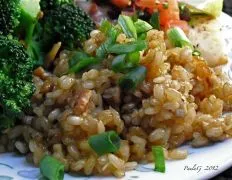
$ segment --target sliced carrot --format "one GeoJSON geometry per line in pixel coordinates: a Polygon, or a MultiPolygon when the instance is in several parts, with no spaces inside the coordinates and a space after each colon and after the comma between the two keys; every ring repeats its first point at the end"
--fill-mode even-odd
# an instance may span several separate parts
{"type": "Polygon", "coordinates": [[[111,3],[116,6],[120,8],[124,8],[130,5],[131,5],[131,0],[111,0],[111,3]]]}
{"type": "Polygon", "coordinates": [[[136,6],[137,6],[143,9],[143,8],[156,9],[157,8],[157,4],[155,0],[135,0],[135,2],[136,6]]]}

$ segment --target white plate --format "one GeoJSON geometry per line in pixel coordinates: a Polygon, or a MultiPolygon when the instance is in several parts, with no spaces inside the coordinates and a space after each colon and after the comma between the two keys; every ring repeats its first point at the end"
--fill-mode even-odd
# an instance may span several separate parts
{"type": "MultiPolygon", "coordinates": [[[[188,150],[189,154],[188,158],[184,160],[174,161],[167,161],[166,166],[166,173],[162,173],[154,172],[152,164],[148,165],[140,165],[137,169],[133,171],[127,172],[125,177],[121,179],[130,180],[139,180],[141,179],[146,180],[153,179],[164,180],[162,179],[168,180],[170,179],[175,180],[208,179],[215,176],[230,167],[232,167],[232,139],[231,139],[205,147],[196,149],[192,148],[187,145],[180,147],[188,150]]],[[[42,180],[42,176],[40,174],[39,169],[32,166],[25,161],[25,157],[12,154],[0,154],[0,180],[29,180],[38,179],[42,180]]],[[[232,18],[225,14],[220,17],[220,22],[222,22],[222,30],[225,37],[226,47],[227,45],[228,55],[232,58],[232,18]]],[[[72,180],[74,179],[85,180],[116,179],[113,177],[107,177],[85,176],[71,175],[65,174],[65,180],[72,180]]],[[[230,68],[232,67],[229,63],[224,70],[229,74],[232,80],[232,74],[230,68]]]]}

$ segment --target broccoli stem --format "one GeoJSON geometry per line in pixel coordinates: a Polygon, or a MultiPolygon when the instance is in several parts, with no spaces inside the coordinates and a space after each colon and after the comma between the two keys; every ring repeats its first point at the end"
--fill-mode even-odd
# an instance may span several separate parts
{"type": "Polygon", "coordinates": [[[19,28],[22,33],[24,33],[24,40],[27,46],[28,45],[29,45],[33,38],[33,36],[36,24],[38,22],[37,15],[36,17],[32,16],[32,13],[31,15],[28,9],[27,11],[28,5],[24,3],[22,5],[22,9],[21,14],[19,28]]]}

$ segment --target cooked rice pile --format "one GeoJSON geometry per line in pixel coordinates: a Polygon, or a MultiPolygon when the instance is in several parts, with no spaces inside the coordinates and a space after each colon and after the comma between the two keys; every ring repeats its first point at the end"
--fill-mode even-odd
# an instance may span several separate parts
{"type": "MultiPolygon", "coordinates": [[[[94,174],[123,176],[126,171],[134,169],[138,162],[152,162],[151,147],[155,145],[163,145],[167,159],[183,159],[187,157],[187,151],[174,149],[189,140],[194,147],[205,146],[211,142],[224,140],[232,136],[232,115],[222,117],[222,113],[232,109],[232,86],[227,78],[222,72],[221,67],[211,68],[207,66],[206,62],[198,57],[193,57],[190,48],[171,48],[165,41],[163,31],[152,30],[147,33],[147,39],[149,43],[149,49],[141,53],[141,63],[148,68],[147,80],[142,83],[134,92],[125,92],[118,87],[117,82],[121,76],[108,69],[113,57],[109,56],[102,64],[100,68],[90,70],[80,75],[62,75],[68,70],[68,58],[71,52],[65,51],[61,52],[60,56],[55,62],[54,73],[45,72],[41,67],[34,71],[34,81],[37,89],[32,99],[33,113],[22,117],[23,124],[7,130],[0,140],[0,152],[16,150],[23,154],[27,154],[27,160],[37,165],[44,154],[50,154],[64,163],[66,171],[77,172],[83,172],[87,175],[94,174]],[[88,144],[87,140],[91,135],[114,129],[121,137],[121,146],[118,152],[114,154],[108,154],[98,157],[88,144]]],[[[88,53],[94,54],[96,49],[104,40],[104,34],[96,30],[91,33],[91,38],[83,45],[88,53]]],[[[116,40],[120,43],[125,43],[129,41],[124,34],[120,34],[116,40]]]]}

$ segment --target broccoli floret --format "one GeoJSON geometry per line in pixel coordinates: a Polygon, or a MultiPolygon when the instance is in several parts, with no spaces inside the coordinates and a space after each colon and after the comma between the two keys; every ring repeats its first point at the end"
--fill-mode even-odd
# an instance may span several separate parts
{"type": "Polygon", "coordinates": [[[40,51],[39,43],[35,41],[34,37],[35,31],[35,27],[37,26],[38,22],[37,16],[40,10],[39,0],[0,0],[0,130],[12,126],[14,122],[22,113],[25,110],[30,106],[30,99],[33,93],[35,88],[32,81],[32,72],[35,62],[40,54],[39,49],[40,51]],[[17,40],[22,40],[24,45],[24,46],[17,40]],[[7,35],[11,34],[11,36],[7,35]],[[14,40],[12,36],[14,36],[14,40]]]}
{"type": "Polygon", "coordinates": [[[37,16],[40,11],[40,6],[39,4],[40,0],[0,0],[0,32],[4,35],[12,34],[16,34],[21,36],[25,36],[23,38],[28,44],[30,40],[31,40],[34,28],[37,21],[37,16]]]}
{"type": "Polygon", "coordinates": [[[33,59],[37,61],[41,61],[43,57],[41,55],[41,42],[38,42],[36,38],[38,37],[38,32],[36,27],[39,25],[38,20],[38,14],[40,11],[40,0],[0,0],[0,34],[6,35],[10,34],[14,36],[18,39],[23,41],[28,53],[33,59]]]}
{"type": "Polygon", "coordinates": [[[40,0],[40,2],[41,10],[45,12],[48,10],[50,10],[59,6],[66,3],[71,3],[72,0],[40,0]]]}
{"type": "Polygon", "coordinates": [[[23,110],[27,109],[30,105],[30,99],[34,92],[35,88],[32,81],[32,72],[34,65],[34,61],[30,58],[25,49],[18,41],[11,38],[10,37],[0,36],[0,104],[0,108],[4,115],[11,117],[16,117],[21,114],[23,110]]]}
{"type": "Polygon", "coordinates": [[[10,33],[12,33],[19,24],[20,13],[19,0],[12,0],[8,1],[4,0],[0,0],[0,32],[1,32],[6,35],[10,33]]]}
{"type": "Polygon", "coordinates": [[[85,40],[89,37],[89,33],[94,29],[95,25],[94,23],[88,15],[81,9],[77,6],[76,6],[72,3],[68,3],[70,4],[63,4],[55,8],[48,11],[45,15],[43,19],[43,32],[44,30],[43,36],[45,44],[48,44],[51,48],[51,45],[60,41],[62,42],[63,47],[70,49],[72,49],[81,45],[81,42],[85,40]]]}

